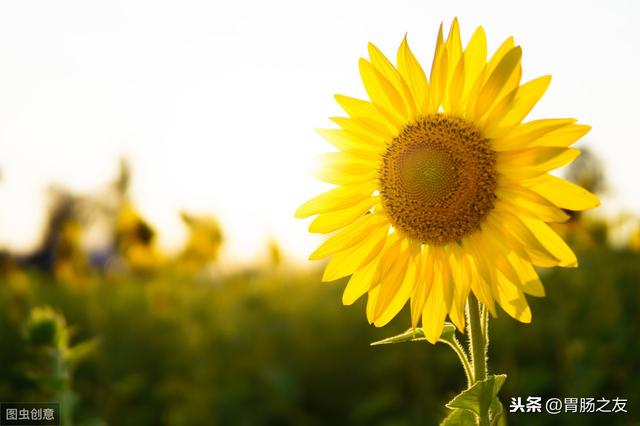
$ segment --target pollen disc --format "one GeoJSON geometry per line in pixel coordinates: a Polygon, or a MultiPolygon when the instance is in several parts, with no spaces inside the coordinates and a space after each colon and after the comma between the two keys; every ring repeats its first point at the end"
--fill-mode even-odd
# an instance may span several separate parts
{"type": "Polygon", "coordinates": [[[433,114],[419,119],[405,127],[401,133],[390,142],[384,155],[380,171],[380,192],[383,205],[393,225],[409,236],[426,244],[443,245],[449,242],[457,241],[479,229],[482,221],[493,208],[496,186],[495,153],[474,125],[460,118],[439,114],[433,114]]]}

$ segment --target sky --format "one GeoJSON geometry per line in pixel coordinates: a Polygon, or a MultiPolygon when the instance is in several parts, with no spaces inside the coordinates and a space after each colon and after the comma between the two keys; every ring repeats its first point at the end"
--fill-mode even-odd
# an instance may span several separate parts
{"type": "Polygon", "coordinates": [[[0,4],[0,246],[26,252],[37,243],[45,213],[47,187],[54,182],[78,192],[90,192],[105,186],[117,173],[119,157],[128,157],[133,170],[132,197],[140,211],[159,231],[159,245],[170,251],[179,247],[185,235],[177,211],[216,214],[226,233],[225,259],[230,262],[249,262],[265,251],[265,241],[275,237],[291,259],[304,260],[321,238],[305,231],[310,222],[292,218],[297,205],[328,187],[312,178],[316,155],[331,149],[313,130],[331,125],[327,118],[342,113],[332,98],[335,93],[365,98],[358,71],[358,58],[365,55],[370,40],[392,59],[405,33],[418,59],[429,69],[439,24],[458,16],[464,43],[479,24],[486,29],[490,52],[511,34],[523,48],[523,81],[550,73],[553,83],[530,117],[573,117],[594,127],[578,146],[589,148],[604,161],[610,190],[599,212],[612,216],[624,210],[640,213],[638,114],[640,62],[640,2],[626,1],[439,2],[421,1],[131,1],[58,1],[5,1],[0,4]]]}

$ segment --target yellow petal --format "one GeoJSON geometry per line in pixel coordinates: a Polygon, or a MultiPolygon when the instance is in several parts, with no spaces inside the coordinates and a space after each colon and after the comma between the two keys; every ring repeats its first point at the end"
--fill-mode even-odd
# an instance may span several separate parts
{"type": "Polygon", "coordinates": [[[568,152],[575,151],[579,152],[578,150],[570,148],[552,147],[536,147],[513,151],[501,152],[497,154],[497,163],[502,163],[509,166],[516,167],[539,167],[544,168],[549,163],[553,161],[554,167],[550,168],[555,168],[564,165],[561,163],[556,166],[557,158],[568,152]]]}
{"type": "MultiPolygon", "coordinates": [[[[492,149],[496,151],[502,151],[526,148],[534,144],[539,145],[538,140],[545,135],[568,126],[577,120],[569,118],[570,119],[545,119],[535,120],[522,124],[504,136],[490,141],[492,149]]],[[[558,146],[569,146],[570,144],[558,146]]]]}
{"type": "Polygon", "coordinates": [[[501,174],[507,179],[514,180],[520,180],[535,177],[570,163],[580,155],[580,151],[573,148],[547,147],[537,147],[514,151],[497,152],[496,171],[501,174]]]}
{"type": "Polygon", "coordinates": [[[509,52],[514,48],[515,44],[513,36],[506,39],[494,53],[491,58],[486,65],[486,76],[491,75],[498,65],[502,60],[508,52],[509,52]]]}
{"type": "Polygon", "coordinates": [[[463,117],[471,119],[474,119],[475,104],[478,100],[479,94],[484,85],[486,77],[489,75],[490,71],[486,62],[486,38],[483,28],[479,27],[474,34],[464,54],[465,67],[468,69],[465,78],[465,86],[464,95],[465,101],[463,105],[463,117]]]}
{"type": "Polygon", "coordinates": [[[531,264],[521,259],[515,252],[511,251],[505,241],[500,238],[499,234],[494,232],[488,228],[482,230],[486,235],[488,244],[497,254],[494,258],[494,264],[497,270],[505,280],[518,287],[520,291],[536,295],[544,295],[544,291],[536,273],[531,264]]]}
{"type": "Polygon", "coordinates": [[[447,247],[440,248],[440,255],[435,259],[440,262],[440,267],[444,298],[447,311],[451,311],[450,310],[453,304],[454,292],[454,283],[452,282],[451,271],[451,267],[449,261],[448,255],[448,251],[447,247]]]}
{"type": "Polygon", "coordinates": [[[423,69],[409,48],[406,35],[398,51],[397,57],[398,71],[411,90],[414,101],[416,105],[416,109],[419,114],[426,114],[428,110],[428,85],[426,76],[423,69]]]}
{"type": "Polygon", "coordinates": [[[401,117],[406,119],[409,115],[403,98],[393,85],[369,62],[362,58],[359,61],[360,72],[363,83],[368,94],[373,103],[378,104],[389,111],[396,113],[401,117]]]}
{"type": "Polygon", "coordinates": [[[486,59],[487,51],[485,30],[481,27],[478,27],[472,36],[463,54],[465,71],[465,77],[463,97],[467,97],[473,86],[476,82],[482,70],[486,64],[486,59]]]}
{"type": "Polygon", "coordinates": [[[558,266],[561,261],[551,253],[537,240],[535,236],[522,222],[519,217],[509,212],[499,209],[495,209],[486,219],[487,225],[492,227],[495,232],[503,236],[502,241],[518,255],[524,259],[528,259],[537,266],[549,267],[558,266]]]}
{"type": "Polygon", "coordinates": [[[429,255],[429,248],[425,245],[419,258],[419,273],[414,292],[411,298],[411,315],[412,327],[416,328],[419,320],[422,314],[425,303],[433,282],[434,266],[434,256],[429,255]]]}
{"type": "Polygon", "coordinates": [[[541,281],[539,278],[537,273],[531,263],[518,256],[514,253],[510,253],[507,258],[518,274],[523,291],[527,294],[538,297],[542,297],[545,295],[545,291],[541,281]]]}
{"type": "Polygon", "coordinates": [[[367,182],[376,182],[378,179],[378,175],[375,170],[356,172],[352,171],[365,166],[359,165],[349,164],[335,165],[331,166],[324,166],[316,169],[313,174],[314,177],[326,183],[337,185],[349,185],[367,182]]]}
{"type": "Polygon", "coordinates": [[[386,225],[386,218],[383,218],[381,214],[366,214],[332,236],[317,248],[309,257],[310,260],[318,260],[353,246],[365,239],[372,231],[386,225]]]}
{"type": "Polygon", "coordinates": [[[360,241],[353,246],[339,252],[335,253],[325,268],[322,281],[333,281],[351,274],[371,262],[380,252],[384,246],[388,231],[388,226],[381,226],[372,230],[360,241]]]}
{"type": "Polygon", "coordinates": [[[370,115],[374,117],[378,115],[378,111],[375,108],[371,102],[366,101],[339,94],[336,94],[334,97],[336,101],[344,110],[349,116],[356,116],[354,117],[363,116],[365,117],[370,115]]]}
{"type": "Polygon", "coordinates": [[[430,343],[435,344],[439,340],[447,313],[444,297],[444,291],[443,286],[441,265],[436,261],[434,264],[434,277],[432,286],[425,303],[422,314],[422,322],[425,336],[430,343]]]}
{"type": "Polygon", "coordinates": [[[533,180],[523,182],[529,188],[559,207],[570,210],[580,211],[598,207],[600,204],[598,197],[581,187],[563,179],[547,174],[539,177],[533,180]]]}
{"type": "Polygon", "coordinates": [[[519,86],[522,75],[522,66],[520,61],[516,66],[516,67],[510,78],[506,81],[503,87],[496,97],[496,101],[500,102],[500,100],[507,98],[512,99],[509,93],[515,93],[515,91],[519,86]]]}
{"type": "Polygon", "coordinates": [[[379,197],[375,196],[372,196],[353,206],[348,208],[331,212],[320,214],[313,220],[309,226],[308,230],[313,233],[320,233],[324,234],[332,232],[350,224],[370,210],[375,205],[379,202],[379,197]]]}
{"type": "Polygon", "coordinates": [[[368,162],[373,162],[378,165],[382,158],[380,154],[370,149],[359,149],[355,148],[353,149],[342,151],[354,157],[358,160],[368,162]]]}
{"type": "Polygon", "coordinates": [[[411,91],[409,87],[398,71],[386,57],[376,46],[369,42],[368,48],[371,64],[383,75],[385,79],[391,83],[396,91],[400,94],[404,101],[405,106],[408,112],[408,118],[411,119],[415,118],[416,106],[411,91]]]}
{"type": "Polygon", "coordinates": [[[347,131],[343,129],[315,129],[319,134],[337,148],[346,152],[349,152],[353,150],[370,150],[375,153],[381,154],[385,152],[386,148],[383,139],[367,137],[366,135],[362,134],[358,135],[347,131]]]}
{"type": "Polygon", "coordinates": [[[378,256],[368,264],[362,268],[353,273],[343,293],[342,302],[345,305],[351,305],[369,290],[373,278],[381,256],[378,256]]]}
{"type": "Polygon", "coordinates": [[[496,284],[497,291],[496,298],[499,304],[510,316],[519,321],[525,323],[530,323],[532,315],[524,294],[517,286],[510,282],[502,275],[498,274],[498,278],[496,284]]]}
{"type": "Polygon", "coordinates": [[[549,133],[533,141],[531,145],[534,146],[543,146],[566,147],[572,145],[590,131],[591,127],[587,125],[577,124],[571,124],[555,131],[549,133]]]}
{"type": "Polygon", "coordinates": [[[546,91],[551,81],[551,76],[543,76],[527,83],[514,90],[514,97],[507,96],[504,101],[500,101],[493,109],[486,120],[487,123],[482,130],[485,137],[491,139],[505,135],[510,130],[524,119],[546,91]]]}
{"type": "Polygon", "coordinates": [[[344,129],[357,134],[363,134],[367,135],[367,138],[372,138],[381,139],[385,141],[392,139],[397,134],[391,131],[389,127],[379,121],[373,119],[368,117],[352,117],[348,118],[344,117],[330,117],[330,119],[344,129]]]}
{"type": "Polygon", "coordinates": [[[374,310],[377,300],[379,292],[379,286],[376,286],[368,291],[368,295],[366,309],[366,313],[367,319],[370,324],[373,324],[373,314],[374,310]]]}
{"type": "Polygon", "coordinates": [[[454,18],[447,38],[446,45],[449,56],[449,63],[453,65],[457,64],[458,61],[462,55],[462,46],[461,42],[459,24],[457,18],[454,18]]]}
{"type": "MultiPolygon", "coordinates": [[[[504,58],[515,45],[513,37],[508,37],[493,55],[487,64],[485,69],[484,78],[488,78],[493,72],[504,58]]],[[[496,100],[499,100],[509,92],[518,86],[522,73],[521,63],[518,63],[512,74],[506,81],[503,87],[496,96],[496,100]]]]}
{"type": "Polygon", "coordinates": [[[552,78],[549,74],[532,80],[520,86],[516,90],[516,95],[510,106],[509,110],[501,119],[500,126],[505,127],[509,127],[520,123],[537,103],[547,90],[551,82],[552,78]]]}
{"type": "Polygon", "coordinates": [[[497,316],[494,300],[490,286],[482,276],[479,271],[478,266],[479,261],[474,258],[472,258],[468,261],[471,286],[470,285],[471,290],[475,296],[489,311],[493,317],[497,316]]]}
{"type": "Polygon", "coordinates": [[[521,220],[534,235],[539,242],[555,257],[560,260],[559,266],[568,267],[577,267],[578,263],[575,255],[572,250],[547,224],[539,220],[532,219],[525,217],[520,217],[521,220]]]}
{"type": "Polygon", "coordinates": [[[404,243],[406,246],[406,240],[404,237],[400,237],[396,231],[388,235],[383,251],[379,255],[380,259],[375,271],[374,276],[370,284],[369,289],[366,311],[368,322],[372,325],[375,319],[374,314],[375,307],[378,299],[380,287],[380,280],[394,264],[404,243]]]}
{"type": "Polygon", "coordinates": [[[449,315],[452,321],[462,333],[465,327],[465,305],[469,292],[470,286],[468,265],[466,256],[458,244],[451,244],[450,255],[449,259],[451,270],[451,275],[454,291],[454,298],[452,306],[449,311],[449,315]]]}
{"type": "Polygon", "coordinates": [[[374,313],[375,318],[374,325],[380,327],[385,325],[399,313],[409,299],[413,290],[416,280],[417,269],[416,258],[419,253],[419,245],[411,242],[409,247],[403,255],[407,261],[399,259],[397,265],[403,265],[406,261],[406,266],[402,268],[395,267],[397,272],[390,272],[380,284],[380,291],[374,313]]]}
{"type": "Polygon", "coordinates": [[[448,62],[446,85],[443,101],[445,111],[451,111],[452,109],[453,100],[451,88],[455,73],[462,56],[462,49],[459,26],[457,18],[454,18],[447,38],[446,45],[448,55],[447,64],[448,62]]]}
{"type": "Polygon", "coordinates": [[[344,186],[339,186],[321,194],[309,200],[300,206],[295,213],[295,218],[305,218],[313,215],[347,208],[355,205],[370,197],[373,191],[376,190],[376,184],[371,182],[366,182],[361,184],[344,186]]]}
{"type": "Polygon", "coordinates": [[[448,105],[444,107],[444,112],[448,112],[455,116],[463,116],[464,106],[465,66],[465,61],[464,57],[461,57],[457,64],[450,83],[448,99],[448,105]]]}
{"type": "Polygon", "coordinates": [[[341,170],[346,173],[363,174],[374,171],[375,172],[378,170],[381,157],[377,156],[373,159],[359,158],[348,152],[340,151],[338,152],[326,152],[317,156],[317,160],[321,167],[330,167],[341,170]]]}
{"type": "Polygon", "coordinates": [[[429,85],[430,85],[429,100],[429,113],[437,113],[442,103],[447,83],[448,58],[448,54],[442,33],[442,24],[439,30],[434,57],[434,59],[431,70],[429,85]]]}
{"type": "Polygon", "coordinates": [[[496,189],[495,193],[502,203],[506,203],[505,207],[515,213],[523,214],[535,219],[537,218],[546,222],[556,222],[561,223],[568,220],[569,216],[560,209],[533,191],[519,185],[512,185],[507,187],[503,187],[496,189]]]}
{"type": "Polygon", "coordinates": [[[477,240],[477,233],[464,238],[462,242],[464,250],[470,255],[469,261],[471,276],[471,287],[478,300],[489,309],[492,315],[496,316],[494,300],[494,290],[495,280],[492,263],[485,258],[485,249],[477,240]]]}
{"type": "MultiPolygon", "coordinates": [[[[502,242],[507,248],[518,256],[529,261],[529,256],[520,239],[516,237],[514,233],[507,231],[508,224],[504,222],[504,217],[499,214],[503,211],[498,207],[487,216],[482,226],[482,229],[488,231],[490,235],[494,235],[496,239],[502,242]]],[[[553,258],[553,265],[557,265],[557,259],[553,258]]]]}
{"type": "Polygon", "coordinates": [[[490,111],[494,103],[498,100],[498,96],[514,73],[520,62],[522,53],[521,49],[519,46],[512,49],[504,56],[490,75],[479,93],[475,106],[475,116],[477,120],[490,111]]]}
{"type": "Polygon", "coordinates": [[[378,174],[378,161],[365,160],[354,156],[346,152],[329,152],[318,156],[319,165],[314,172],[314,176],[320,180],[331,184],[340,185],[347,185],[361,183],[368,181],[373,182],[377,182],[378,174]]]}
{"type": "Polygon", "coordinates": [[[385,109],[370,102],[342,95],[335,95],[336,102],[352,117],[370,117],[381,123],[386,125],[392,133],[402,128],[402,121],[398,120],[394,115],[389,113],[385,109]]]}

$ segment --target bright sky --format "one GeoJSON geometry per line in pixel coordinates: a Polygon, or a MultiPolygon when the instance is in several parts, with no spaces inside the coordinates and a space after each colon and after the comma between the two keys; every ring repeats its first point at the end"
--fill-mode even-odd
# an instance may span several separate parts
{"type": "Polygon", "coordinates": [[[0,245],[26,251],[36,242],[44,216],[45,188],[53,181],[79,191],[92,191],[115,177],[119,156],[129,157],[133,170],[133,197],[142,212],[160,231],[161,245],[175,249],[184,236],[177,213],[178,209],[217,214],[227,232],[227,258],[247,261],[263,252],[265,239],[275,236],[293,258],[304,259],[319,239],[305,232],[309,222],[293,219],[295,207],[325,187],[310,177],[316,155],[330,148],[312,129],[331,125],[326,117],[341,113],[332,96],[336,92],[364,98],[356,62],[371,40],[392,58],[405,32],[418,58],[429,68],[439,22],[459,17],[465,42],[478,24],[485,26],[491,50],[512,34],[523,47],[524,79],[552,73],[553,84],[532,114],[536,117],[574,117],[594,127],[583,143],[604,159],[613,196],[606,200],[604,210],[611,215],[623,209],[640,212],[638,113],[640,62],[640,1],[433,2],[421,1],[179,1],[40,1],[0,2],[0,245]]]}

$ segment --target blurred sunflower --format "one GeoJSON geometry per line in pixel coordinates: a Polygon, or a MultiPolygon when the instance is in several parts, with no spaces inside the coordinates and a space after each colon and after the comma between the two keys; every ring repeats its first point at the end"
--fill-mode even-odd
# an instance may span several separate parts
{"type": "Polygon", "coordinates": [[[118,251],[131,269],[138,273],[151,273],[162,265],[162,257],[155,244],[155,231],[151,226],[137,211],[131,203],[125,202],[118,213],[116,220],[115,233],[115,238],[118,251]]]}
{"type": "Polygon", "coordinates": [[[317,178],[338,186],[302,204],[295,217],[317,216],[308,228],[314,233],[335,233],[309,257],[314,260],[331,256],[322,279],[328,281],[351,275],[343,295],[343,303],[350,304],[368,292],[367,319],[378,327],[387,324],[410,299],[412,327],[416,327],[421,317],[427,340],[437,342],[447,315],[460,330],[464,330],[464,304],[471,290],[495,317],[495,302],[518,321],[529,322],[532,316],[524,295],[544,296],[544,290],[533,266],[577,267],[576,255],[546,223],[565,221],[568,217],[564,210],[583,210],[599,206],[599,200],[585,189],[547,173],[573,161],[580,153],[570,146],[591,129],[569,118],[522,121],[548,88],[551,79],[548,75],[521,84],[521,48],[509,37],[488,60],[484,28],[479,27],[463,50],[457,19],[453,21],[446,41],[440,26],[429,80],[404,39],[397,53],[396,67],[374,45],[369,44],[369,60],[359,59],[360,73],[370,101],[337,95],[336,100],[349,117],[331,118],[340,128],[318,131],[340,151],[325,154],[317,178]]]}

